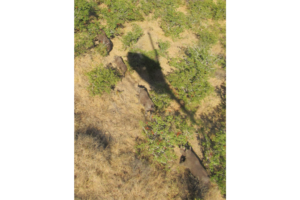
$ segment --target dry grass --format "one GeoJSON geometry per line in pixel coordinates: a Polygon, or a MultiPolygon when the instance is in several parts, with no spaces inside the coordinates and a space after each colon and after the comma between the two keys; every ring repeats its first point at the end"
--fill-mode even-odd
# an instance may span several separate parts
{"type": "MultiPolygon", "coordinates": [[[[138,104],[138,98],[135,96],[138,83],[150,89],[149,84],[143,80],[139,76],[136,72],[131,73],[127,73],[125,78],[117,84],[115,90],[109,95],[91,97],[87,90],[88,80],[85,73],[93,69],[101,64],[105,65],[112,62],[114,55],[122,56],[126,60],[127,51],[122,51],[122,44],[120,36],[112,39],[114,46],[109,56],[103,57],[93,53],[75,58],[75,130],[76,134],[75,141],[75,196],[81,199],[185,199],[193,199],[201,194],[196,180],[179,165],[179,161],[172,166],[171,170],[167,172],[154,166],[146,160],[137,157],[136,151],[134,147],[137,139],[142,138],[142,130],[138,122],[145,120],[142,110],[142,106],[138,104]]],[[[155,44],[155,48],[158,48],[155,43],[160,39],[164,41],[171,41],[171,46],[169,52],[170,57],[176,57],[180,51],[179,47],[189,45],[196,41],[196,37],[187,31],[181,34],[182,39],[174,42],[169,38],[165,37],[157,21],[136,22],[145,32],[143,37],[139,40],[136,46],[147,51],[152,50],[147,33],[149,31],[155,44]]],[[[198,115],[209,110],[218,104],[219,100],[216,95],[204,100],[202,109],[197,112],[198,115]]],[[[205,199],[223,199],[216,185],[206,193],[205,199]]],[[[171,68],[167,63],[164,57],[159,59],[164,73],[168,72],[171,68]]],[[[202,157],[196,137],[191,143],[199,156],[202,157]]],[[[124,32],[131,31],[131,24],[125,24],[124,32]]],[[[181,155],[175,148],[176,155],[181,155]]],[[[173,109],[179,109],[175,104],[173,109]]],[[[216,85],[220,85],[219,81],[216,85]]]]}
{"type": "Polygon", "coordinates": [[[134,153],[124,151],[128,146],[125,144],[116,143],[105,148],[99,146],[98,142],[90,136],[84,135],[79,135],[75,143],[75,195],[83,199],[165,199],[170,195],[166,177],[164,173],[157,171],[147,163],[135,158],[134,153]],[[123,150],[119,148],[123,146],[123,150]]]}

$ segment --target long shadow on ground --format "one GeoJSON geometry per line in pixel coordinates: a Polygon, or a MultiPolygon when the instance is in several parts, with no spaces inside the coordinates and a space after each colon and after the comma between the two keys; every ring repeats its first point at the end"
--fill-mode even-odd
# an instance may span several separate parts
{"type": "Polygon", "coordinates": [[[169,94],[170,98],[176,100],[177,103],[181,105],[181,108],[184,113],[186,113],[193,123],[195,123],[194,113],[188,110],[181,99],[177,98],[174,94],[166,80],[163,73],[162,74],[162,69],[159,62],[159,59],[157,51],[154,47],[152,39],[150,33],[148,33],[149,38],[153,49],[155,53],[155,59],[152,59],[147,56],[143,54],[132,52],[128,52],[127,58],[128,60],[129,65],[139,74],[141,78],[147,82],[151,87],[151,89],[155,89],[154,90],[159,88],[163,89],[164,93],[169,94]]]}

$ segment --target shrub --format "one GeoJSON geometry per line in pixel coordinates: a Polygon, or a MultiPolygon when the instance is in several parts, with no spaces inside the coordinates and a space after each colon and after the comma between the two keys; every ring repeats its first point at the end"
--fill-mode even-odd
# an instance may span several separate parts
{"type": "Polygon", "coordinates": [[[217,19],[215,20],[222,19],[226,19],[226,1],[224,0],[217,0],[217,3],[213,10],[213,19],[217,19]]]}
{"type": "Polygon", "coordinates": [[[133,29],[131,33],[131,31],[127,33],[127,34],[122,37],[123,47],[125,49],[131,46],[136,43],[137,43],[138,39],[143,35],[143,31],[141,27],[135,24],[133,24],[133,29]]]}
{"type": "Polygon", "coordinates": [[[155,105],[157,111],[160,112],[164,112],[166,108],[170,105],[171,99],[170,94],[168,94],[168,91],[166,87],[167,86],[156,84],[156,87],[152,90],[150,91],[150,95],[152,100],[155,105]]]}
{"type": "Polygon", "coordinates": [[[174,147],[186,143],[191,137],[194,129],[189,125],[184,117],[180,116],[168,115],[164,117],[153,115],[154,122],[147,122],[147,124],[142,124],[144,131],[143,133],[146,137],[146,141],[137,145],[136,147],[139,151],[140,155],[149,157],[156,163],[163,166],[168,167],[171,162],[173,162],[176,158],[174,151],[174,147]]]}
{"type": "Polygon", "coordinates": [[[221,98],[222,100],[219,106],[216,107],[210,114],[202,116],[202,124],[201,133],[205,139],[202,143],[204,159],[203,161],[205,165],[209,171],[212,179],[214,181],[218,184],[222,194],[226,194],[226,98],[225,94],[226,86],[221,86],[221,98]]]}
{"type": "Polygon", "coordinates": [[[209,45],[214,44],[218,41],[218,37],[216,33],[212,32],[207,29],[204,29],[200,31],[197,33],[197,37],[198,36],[200,41],[205,45],[209,45]]]}
{"type": "Polygon", "coordinates": [[[93,96],[95,95],[99,95],[101,96],[104,92],[109,93],[114,86],[120,79],[117,75],[117,72],[114,70],[110,68],[104,68],[100,66],[93,70],[87,73],[87,75],[89,79],[90,84],[88,88],[88,89],[93,96]]]}
{"type": "Polygon", "coordinates": [[[159,51],[158,50],[159,55],[160,55],[164,57],[167,57],[167,52],[168,54],[167,50],[170,46],[170,42],[168,41],[164,42],[160,40],[158,41],[159,51]]]}
{"type": "Polygon", "coordinates": [[[85,53],[91,48],[94,46],[94,38],[90,37],[90,35],[86,32],[81,32],[83,33],[79,33],[75,34],[75,56],[77,56],[81,54],[85,53]]]}
{"type": "Polygon", "coordinates": [[[186,27],[186,16],[181,12],[176,12],[172,7],[167,9],[166,9],[164,14],[162,15],[161,20],[161,27],[163,31],[164,31],[166,36],[171,36],[172,38],[172,39],[180,37],[179,36],[179,34],[183,32],[185,27],[186,27]]]}
{"type": "Polygon", "coordinates": [[[213,0],[208,0],[200,1],[192,0],[187,2],[187,7],[189,10],[189,16],[190,20],[188,21],[196,23],[201,21],[203,19],[211,19],[212,17],[212,8],[213,8],[215,4],[214,4],[213,0]]]}
{"type": "Polygon", "coordinates": [[[101,45],[98,46],[94,44],[94,40],[98,33],[100,29],[104,30],[108,38],[121,34],[121,29],[122,24],[126,21],[141,21],[144,19],[142,15],[137,8],[138,1],[132,0],[129,1],[125,0],[114,0],[110,1],[106,0],[94,0],[89,2],[85,0],[75,0],[75,56],[85,53],[91,48],[96,47],[95,51],[104,56],[108,54],[101,45]],[[109,7],[101,9],[97,7],[97,4],[101,3],[103,2],[109,7]],[[106,20],[106,25],[102,25],[96,20],[99,18],[106,20]]]}
{"type": "Polygon", "coordinates": [[[145,14],[146,16],[153,12],[153,11],[155,7],[154,3],[151,2],[151,3],[146,0],[142,0],[141,3],[141,9],[145,14]]]}
{"type": "Polygon", "coordinates": [[[127,21],[143,21],[144,19],[137,6],[138,2],[131,0],[106,0],[105,3],[108,7],[109,8],[102,8],[100,12],[102,17],[106,20],[107,24],[104,28],[104,30],[109,38],[120,34],[120,32],[119,27],[127,21]]]}
{"type": "Polygon", "coordinates": [[[157,18],[162,16],[167,8],[175,10],[178,6],[182,4],[182,1],[180,0],[161,0],[157,1],[147,0],[141,0],[140,2],[141,7],[139,8],[147,15],[150,13],[154,13],[154,18],[157,18]]]}
{"type": "Polygon", "coordinates": [[[205,155],[204,156],[207,162],[208,159],[209,160],[208,164],[209,168],[209,170],[211,173],[211,179],[216,182],[219,186],[222,194],[226,194],[226,132],[223,130],[221,130],[218,132],[210,138],[209,137],[205,135],[206,142],[203,142],[202,145],[206,147],[205,155]]]}
{"type": "Polygon", "coordinates": [[[170,60],[172,61],[169,64],[179,69],[167,76],[167,80],[169,81],[173,88],[175,95],[179,99],[183,100],[189,109],[194,109],[193,104],[197,105],[206,96],[213,91],[213,88],[208,81],[209,76],[211,75],[214,70],[213,65],[215,62],[216,58],[209,53],[208,46],[198,45],[200,46],[190,47],[186,50],[186,55],[183,59],[179,58],[170,60]]]}
{"type": "Polygon", "coordinates": [[[75,17],[74,15],[75,25],[75,31],[83,31],[87,26],[90,22],[90,16],[95,15],[96,9],[96,4],[93,2],[89,2],[85,0],[75,0],[75,7],[74,11],[75,17]]]}

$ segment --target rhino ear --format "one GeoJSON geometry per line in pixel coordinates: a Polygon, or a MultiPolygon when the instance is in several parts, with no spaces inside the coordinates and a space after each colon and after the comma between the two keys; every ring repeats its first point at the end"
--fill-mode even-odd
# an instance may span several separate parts
{"type": "Polygon", "coordinates": [[[185,156],[186,154],[186,153],[185,149],[181,148],[180,150],[181,154],[185,156]]]}

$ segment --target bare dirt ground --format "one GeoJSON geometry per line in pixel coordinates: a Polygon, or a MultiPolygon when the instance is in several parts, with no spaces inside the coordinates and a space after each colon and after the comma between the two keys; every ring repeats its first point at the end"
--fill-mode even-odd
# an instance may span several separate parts
{"type": "MultiPolygon", "coordinates": [[[[150,89],[149,84],[142,79],[136,72],[126,74],[126,76],[122,81],[118,82],[114,90],[111,94],[105,94],[100,97],[98,96],[92,97],[87,90],[89,82],[85,73],[97,67],[101,64],[104,66],[113,61],[115,55],[122,56],[126,62],[127,51],[122,50],[122,44],[120,36],[112,39],[113,45],[113,49],[106,58],[94,53],[90,53],[86,55],[75,58],[75,139],[75,196],[80,199],[193,199],[196,195],[196,191],[191,183],[193,180],[190,176],[179,164],[179,159],[168,173],[151,165],[147,160],[141,160],[136,157],[136,150],[134,147],[137,139],[142,138],[142,129],[138,122],[145,120],[142,106],[138,103],[137,92],[137,85],[140,84],[150,89]]],[[[185,46],[192,45],[197,39],[194,35],[187,31],[181,34],[181,39],[175,41],[165,36],[157,21],[150,21],[146,20],[145,22],[135,22],[144,29],[144,34],[134,46],[147,51],[153,50],[148,37],[147,32],[151,34],[156,49],[158,49],[156,42],[160,39],[164,41],[170,41],[171,47],[168,49],[170,57],[175,57],[179,55],[180,50],[179,46],[185,46]]],[[[199,117],[202,113],[209,112],[220,103],[220,99],[217,94],[213,94],[204,99],[196,114],[199,117]]],[[[224,199],[221,195],[216,185],[214,184],[203,199],[224,199]]],[[[210,82],[216,87],[221,85],[225,79],[225,73],[220,67],[219,72],[222,75],[211,78],[210,82]]],[[[170,72],[171,68],[167,63],[167,59],[160,57],[159,61],[164,73],[170,72]]],[[[202,158],[199,144],[196,135],[194,140],[190,142],[198,156],[202,158]]],[[[131,30],[131,24],[126,23],[124,30],[125,33],[131,30]]],[[[178,109],[175,100],[172,104],[171,109],[178,109]]],[[[178,157],[180,157],[180,153],[177,147],[175,151],[178,157]]],[[[219,48],[215,46],[212,51],[218,52],[219,48]]]]}

